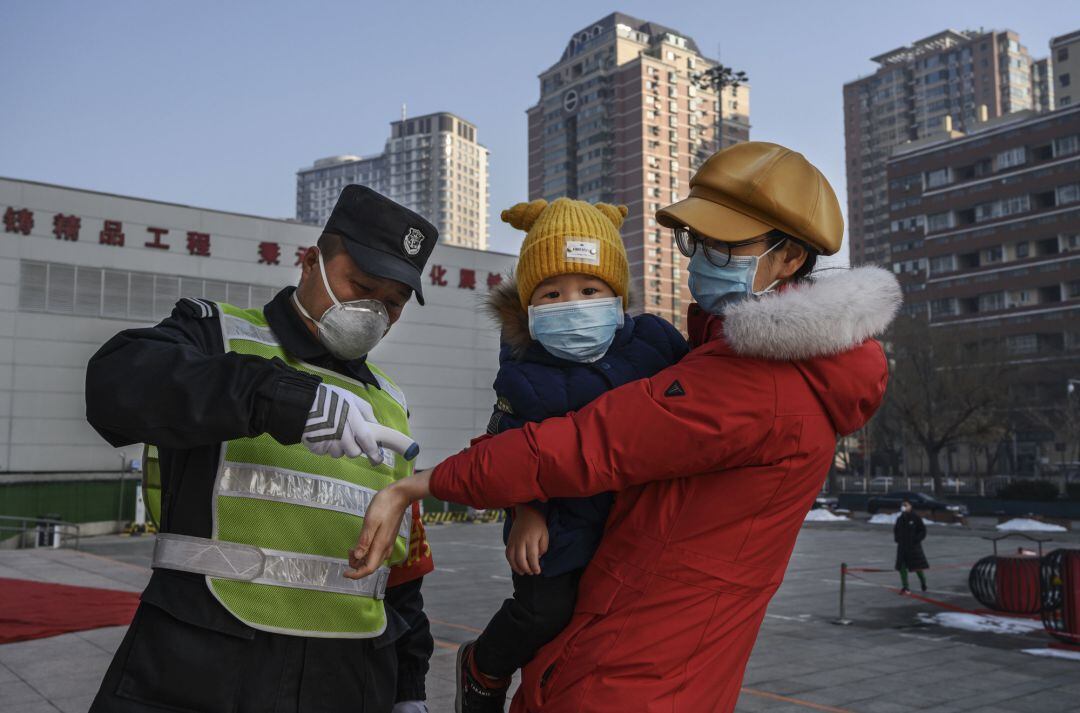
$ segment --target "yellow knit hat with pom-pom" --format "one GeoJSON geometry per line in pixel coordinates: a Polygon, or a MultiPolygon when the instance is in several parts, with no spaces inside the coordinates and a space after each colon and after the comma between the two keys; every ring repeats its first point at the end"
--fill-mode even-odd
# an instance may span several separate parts
{"type": "Polygon", "coordinates": [[[582,273],[603,279],[622,300],[625,308],[628,304],[629,273],[626,252],[619,230],[627,213],[626,205],[594,204],[567,198],[558,198],[550,204],[542,199],[516,205],[502,212],[501,219],[519,229],[527,231],[515,271],[521,305],[527,310],[533,292],[540,283],[549,278],[564,274],[582,273]]]}

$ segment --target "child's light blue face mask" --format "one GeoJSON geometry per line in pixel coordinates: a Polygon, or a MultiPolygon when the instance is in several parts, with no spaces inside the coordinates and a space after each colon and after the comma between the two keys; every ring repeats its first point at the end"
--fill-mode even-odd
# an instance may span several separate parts
{"type": "Polygon", "coordinates": [[[555,357],[582,363],[592,363],[603,357],[610,346],[618,329],[625,323],[621,297],[613,297],[565,302],[528,307],[530,335],[555,357]]]}

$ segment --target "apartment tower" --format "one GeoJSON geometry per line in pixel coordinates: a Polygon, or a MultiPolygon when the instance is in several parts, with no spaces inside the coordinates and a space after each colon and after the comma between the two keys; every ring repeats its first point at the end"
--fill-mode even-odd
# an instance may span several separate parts
{"type": "Polygon", "coordinates": [[[441,112],[392,122],[384,153],[364,158],[348,155],[322,159],[297,173],[297,220],[316,225],[325,223],[342,188],[351,183],[364,184],[424,216],[438,228],[441,242],[460,247],[487,250],[489,238],[489,150],[477,141],[477,126],[451,113],[441,112]]]}
{"type": "Polygon", "coordinates": [[[1033,60],[1014,31],[962,31],[947,30],[872,58],[880,67],[872,75],[844,84],[844,102],[849,245],[852,264],[889,262],[890,208],[885,166],[895,146],[946,131],[964,131],[976,124],[1002,115],[1035,107],[1033,60]]]}
{"type": "Polygon", "coordinates": [[[568,197],[589,201],[628,205],[629,213],[622,229],[630,263],[633,309],[659,314],[685,331],[684,311],[689,298],[681,274],[685,262],[673,242],[671,232],[657,225],[654,215],[659,208],[687,196],[690,178],[699,163],[719,148],[749,138],[749,86],[727,89],[719,99],[713,89],[703,87],[702,73],[717,62],[704,56],[692,38],[675,30],[616,12],[573,34],[558,62],[540,74],[540,100],[527,111],[529,139],[529,199],[568,197]]]}

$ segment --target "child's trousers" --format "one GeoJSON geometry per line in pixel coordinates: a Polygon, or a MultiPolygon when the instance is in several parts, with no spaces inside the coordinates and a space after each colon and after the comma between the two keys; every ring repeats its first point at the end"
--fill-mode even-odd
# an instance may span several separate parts
{"type": "Polygon", "coordinates": [[[578,584],[583,568],[551,577],[541,575],[513,575],[514,594],[512,599],[506,599],[477,640],[474,652],[476,667],[485,675],[496,678],[506,678],[529,662],[541,647],[556,637],[568,624],[574,611],[578,584]]]}

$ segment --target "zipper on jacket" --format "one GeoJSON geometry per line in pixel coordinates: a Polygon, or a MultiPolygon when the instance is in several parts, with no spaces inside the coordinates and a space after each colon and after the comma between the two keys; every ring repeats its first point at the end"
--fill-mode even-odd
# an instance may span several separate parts
{"type": "Polygon", "coordinates": [[[539,686],[542,690],[546,684],[551,675],[556,667],[556,663],[551,663],[543,673],[540,680],[539,686]]]}

